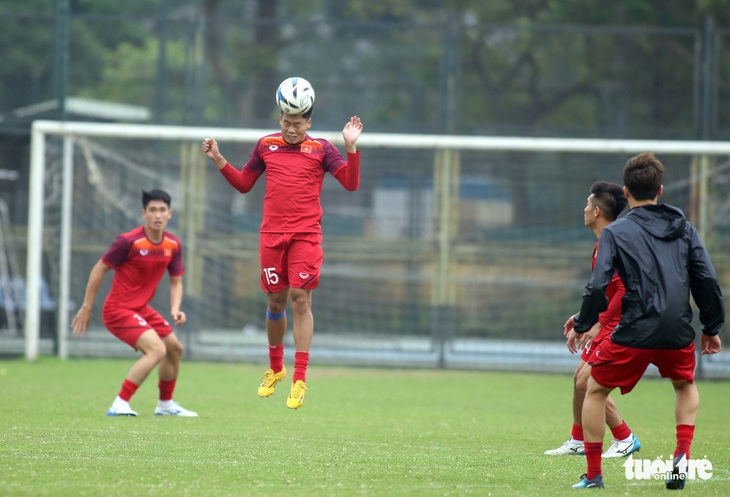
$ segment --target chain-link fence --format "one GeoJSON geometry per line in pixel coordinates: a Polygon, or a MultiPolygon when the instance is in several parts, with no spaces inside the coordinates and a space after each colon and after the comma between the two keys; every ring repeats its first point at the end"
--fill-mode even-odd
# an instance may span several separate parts
{"type": "MultiPolygon", "coordinates": [[[[32,79],[3,79],[0,190],[8,209],[3,229],[3,251],[25,268],[29,125],[35,118],[57,117],[61,109],[69,119],[276,129],[273,89],[285,77],[297,73],[312,82],[317,92],[313,130],[339,130],[351,114],[362,116],[367,132],[679,139],[728,138],[726,41],[729,33],[709,25],[704,30],[561,26],[503,26],[457,23],[421,24],[333,22],[257,22],[245,19],[212,19],[178,11],[174,16],[144,19],[107,16],[71,16],[68,60],[54,59],[51,46],[56,23],[53,16],[0,14],[0,33],[47,31],[47,38],[23,48],[36,70],[32,79]],[[58,101],[54,81],[65,63],[67,100],[58,101]],[[273,38],[266,42],[259,34],[268,30],[273,38]]],[[[351,195],[330,178],[323,189],[325,264],[314,304],[319,345],[344,342],[336,357],[368,361],[367,351],[377,351],[381,360],[399,351],[424,364],[450,357],[453,365],[480,363],[471,353],[489,354],[498,365],[501,356],[520,357],[537,369],[565,366],[560,332],[566,317],[576,310],[589,273],[593,236],[580,222],[589,184],[599,179],[621,182],[620,168],[627,157],[614,155],[461,151],[450,204],[440,206],[438,164],[432,151],[376,148],[364,150],[362,189],[351,195]],[[439,209],[448,209],[452,237],[446,275],[439,247],[439,209]],[[562,354],[557,366],[547,356],[562,354]]],[[[257,235],[263,184],[246,196],[237,195],[216,172],[191,159],[194,143],[79,141],[75,147],[74,254],[72,300],[78,305],[91,266],[116,235],[136,225],[140,189],[165,185],[174,195],[177,210],[171,226],[189,247],[186,307],[190,308],[189,354],[220,358],[237,341],[259,344],[266,298],[258,287],[257,235]]],[[[712,215],[702,230],[725,287],[730,274],[727,260],[727,163],[716,161],[707,201],[712,215]]],[[[665,200],[684,209],[696,223],[699,197],[693,156],[669,158],[665,200]]],[[[58,300],[53,235],[49,235],[45,261],[48,286],[44,336],[56,333],[53,302],[58,300]]],[[[46,225],[49,234],[58,229],[58,174],[60,151],[48,158],[46,225]]],[[[230,143],[224,153],[241,166],[251,146],[230,143]]],[[[160,308],[166,308],[167,291],[163,283],[156,300],[160,308]]]]}

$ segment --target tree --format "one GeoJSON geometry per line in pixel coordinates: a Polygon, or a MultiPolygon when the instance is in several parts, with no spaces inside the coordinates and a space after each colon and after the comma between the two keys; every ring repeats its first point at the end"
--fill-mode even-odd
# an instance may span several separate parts
{"type": "Polygon", "coordinates": [[[261,119],[270,116],[273,90],[280,83],[275,79],[277,53],[282,44],[275,22],[279,3],[277,0],[255,0],[255,22],[246,25],[247,30],[235,31],[218,29],[218,17],[220,17],[223,0],[204,0],[204,7],[207,23],[205,52],[213,72],[215,80],[223,90],[225,96],[231,99],[242,119],[261,119]],[[224,51],[233,52],[232,62],[228,63],[224,61],[224,51]],[[226,34],[223,40],[221,33],[226,34]]]}

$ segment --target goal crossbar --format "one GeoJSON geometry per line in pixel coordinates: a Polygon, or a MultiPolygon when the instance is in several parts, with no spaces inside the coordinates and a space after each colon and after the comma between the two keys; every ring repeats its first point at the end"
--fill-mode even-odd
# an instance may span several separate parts
{"type": "MultiPolygon", "coordinates": [[[[388,133],[367,133],[359,137],[358,144],[364,146],[433,149],[537,151],[562,151],[592,153],[637,153],[649,151],[659,154],[706,155],[730,155],[730,141],[656,140],[524,137],[496,136],[472,136],[388,133]]],[[[37,120],[33,122],[32,130],[43,135],[134,138],[169,140],[200,140],[213,135],[218,141],[255,142],[261,137],[274,131],[270,129],[248,129],[131,124],[37,120]]],[[[343,144],[342,133],[337,131],[316,131],[315,135],[337,144],[343,144]]]]}

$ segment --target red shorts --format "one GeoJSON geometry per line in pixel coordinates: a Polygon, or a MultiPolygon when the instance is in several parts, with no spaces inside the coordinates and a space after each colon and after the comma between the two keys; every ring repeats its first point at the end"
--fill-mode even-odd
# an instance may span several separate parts
{"type": "Polygon", "coordinates": [[[323,261],[322,234],[310,233],[299,234],[293,233],[260,233],[260,261],[262,270],[261,279],[261,288],[268,293],[280,292],[290,287],[296,288],[314,289],[318,287],[321,266],[323,261]]]}
{"type": "Polygon", "coordinates": [[[172,328],[168,321],[163,318],[159,313],[150,306],[146,306],[140,310],[122,308],[114,305],[105,305],[102,312],[103,321],[108,330],[119,339],[136,349],[136,344],[143,333],[150,329],[154,329],[160,338],[164,338],[172,333],[172,328]]]}
{"type": "Polygon", "coordinates": [[[590,363],[592,376],[597,383],[608,388],[619,387],[622,394],[629,393],[639,381],[650,364],[654,364],[659,370],[661,377],[673,380],[685,380],[693,383],[696,360],[694,343],[682,349],[643,349],[628,347],[616,344],[610,339],[603,341],[596,350],[590,363]]]}

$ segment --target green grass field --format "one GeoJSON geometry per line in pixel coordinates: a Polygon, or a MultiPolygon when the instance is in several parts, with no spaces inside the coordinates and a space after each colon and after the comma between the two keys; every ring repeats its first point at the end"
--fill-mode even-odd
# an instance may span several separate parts
{"type": "MultiPolygon", "coordinates": [[[[570,489],[585,470],[584,457],[547,457],[542,452],[565,441],[570,429],[571,377],[563,375],[547,375],[448,371],[309,367],[306,404],[295,412],[285,407],[288,383],[267,400],[255,395],[263,366],[192,362],[184,363],[175,397],[181,404],[200,413],[200,418],[163,418],[152,415],[157,396],[156,377],[149,378],[131,401],[138,418],[111,418],[104,415],[131,364],[130,360],[61,360],[45,357],[33,364],[20,360],[0,360],[0,495],[5,496],[387,496],[555,496],[587,491],[570,489]]],[[[727,496],[730,492],[730,385],[726,382],[699,383],[702,402],[692,453],[695,458],[707,457],[715,467],[712,479],[689,481],[682,495],[727,496]]],[[[644,446],[638,458],[665,459],[674,449],[673,392],[668,381],[644,379],[632,394],[617,399],[619,409],[644,446]]],[[[621,460],[604,461],[606,488],[600,495],[667,495],[662,481],[626,480],[621,460]]]]}

